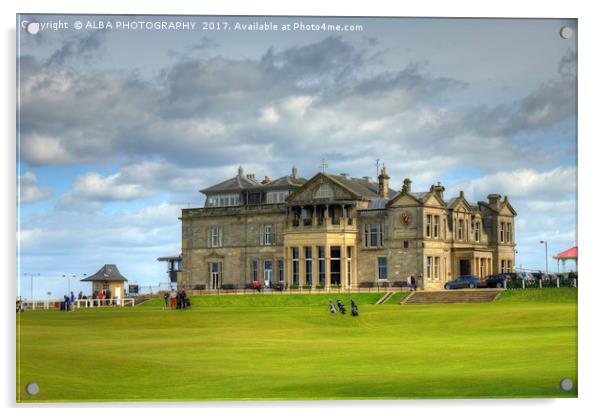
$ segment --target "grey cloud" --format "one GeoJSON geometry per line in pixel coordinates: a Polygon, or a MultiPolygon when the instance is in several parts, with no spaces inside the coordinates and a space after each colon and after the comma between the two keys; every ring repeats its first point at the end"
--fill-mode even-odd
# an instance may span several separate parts
{"type": "Polygon", "coordinates": [[[577,76],[577,53],[574,49],[570,48],[561,59],[558,66],[558,73],[563,77],[569,77],[573,78],[577,76]]]}
{"type": "Polygon", "coordinates": [[[132,163],[142,158],[160,158],[171,164],[187,167],[231,165],[262,160],[268,155],[279,164],[299,163],[300,155],[317,166],[322,155],[329,154],[333,162],[344,165],[373,154],[375,158],[385,153],[388,159],[411,171],[404,174],[422,174],[430,164],[430,173],[443,174],[442,166],[452,170],[466,165],[489,172],[507,168],[521,168],[536,163],[547,167],[558,162],[561,152],[536,143],[520,159],[514,156],[525,148],[511,139],[518,131],[537,131],[575,116],[571,105],[574,89],[570,79],[552,80],[514,103],[493,106],[475,105],[469,108],[453,107],[453,92],[469,86],[460,80],[429,75],[421,66],[410,64],[396,72],[366,72],[365,53],[336,36],[313,44],[289,48],[282,51],[268,50],[260,60],[235,59],[218,56],[206,59],[187,59],[167,68],[157,82],[142,81],[136,74],[112,71],[91,71],[84,73],[58,66],[43,66],[30,57],[22,58],[23,73],[21,126],[23,159],[34,165],[82,163],[132,163]],[[303,111],[291,112],[286,103],[296,97],[309,97],[303,111]],[[274,115],[269,125],[261,115],[267,108],[274,115]],[[40,154],[39,148],[55,150],[40,154]],[[407,164],[407,160],[416,160],[419,165],[407,164]]]}
{"type": "Polygon", "coordinates": [[[107,31],[105,30],[94,30],[87,33],[83,32],[82,34],[66,40],[63,43],[49,58],[46,63],[49,65],[64,65],[68,60],[81,58],[87,61],[98,57],[98,50],[102,47],[107,31]]]}

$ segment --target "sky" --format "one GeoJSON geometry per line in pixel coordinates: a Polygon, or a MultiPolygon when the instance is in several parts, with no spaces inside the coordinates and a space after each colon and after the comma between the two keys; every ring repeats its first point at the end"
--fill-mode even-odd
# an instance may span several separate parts
{"type": "Polygon", "coordinates": [[[485,200],[490,193],[506,194],[516,211],[517,267],[545,269],[546,255],[542,240],[547,241],[549,270],[557,270],[553,255],[577,244],[577,28],[575,20],[546,19],[465,19],[143,16],[20,15],[17,52],[18,124],[17,150],[18,212],[18,291],[26,298],[57,298],[68,290],[91,290],[78,280],[113,262],[132,284],[151,285],[167,282],[166,267],[155,258],[180,253],[181,234],[179,218],[181,208],[202,206],[205,200],[199,190],[234,176],[239,166],[260,178],[286,175],[294,164],[302,177],[312,177],[325,159],[328,172],[376,177],[376,159],[386,164],[392,188],[400,190],[404,177],[413,180],[412,190],[425,191],[436,182],[444,184],[446,200],[463,191],[470,202],[485,200]],[[295,24],[353,25],[355,31],[281,30],[295,24]],[[140,28],[141,22],[194,23],[194,29],[168,30],[140,28]],[[278,31],[252,31],[236,29],[255,22],[276,24],[278,31]],[[22,26],[31,21],[43,24],[38,33],[30,34],[22,26]],[[573,29],[573,37],[565,39],[558,34],[565,25],[573,29]]]}

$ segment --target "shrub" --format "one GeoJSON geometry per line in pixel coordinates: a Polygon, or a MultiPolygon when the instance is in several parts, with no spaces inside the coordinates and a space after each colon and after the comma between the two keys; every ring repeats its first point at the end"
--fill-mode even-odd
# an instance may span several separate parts
{"type": "Polygon", "coordinates": [[[291,289],[298,289],[299,287],[299,285],[293,284],[288,287],[291,289]]]}
{"type": "Polygon", "coordinates": [[[311,290],[312,288],[312,286],[310,285],[306,285],[302,286],[303,289],[307,289],[311,290]]]}

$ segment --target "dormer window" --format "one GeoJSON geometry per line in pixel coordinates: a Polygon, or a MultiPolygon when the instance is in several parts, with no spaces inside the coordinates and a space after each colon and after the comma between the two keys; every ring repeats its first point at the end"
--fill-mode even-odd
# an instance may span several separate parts
{"type": "Polygon", "coordinates": [[[240,194],[224,194],[222,195],[215,195],[207,197],[207,207],[218,207],[235,206],[240,205],[240,194]]]}

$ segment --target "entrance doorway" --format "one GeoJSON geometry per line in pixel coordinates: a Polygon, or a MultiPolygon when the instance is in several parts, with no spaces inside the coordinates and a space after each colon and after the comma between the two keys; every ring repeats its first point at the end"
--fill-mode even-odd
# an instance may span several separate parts
{"type": "Polygon", "coordinates": [[[460,259],[459,262],[460,275],[470,275],[470,260],[466,259],[460,259]]]}
{"type": "Polygon", "coordinates": [[[221,284],[221,263],[210,263],[210,289],[212,290],[216,290],[220,288],[221,284]]]}
{"type": "Polygon", "coordinates": [[[273,266],[272,260],[265,260],[264,263],[264,281],[267,286],[271,286],[272,282],[273,266]]]}

